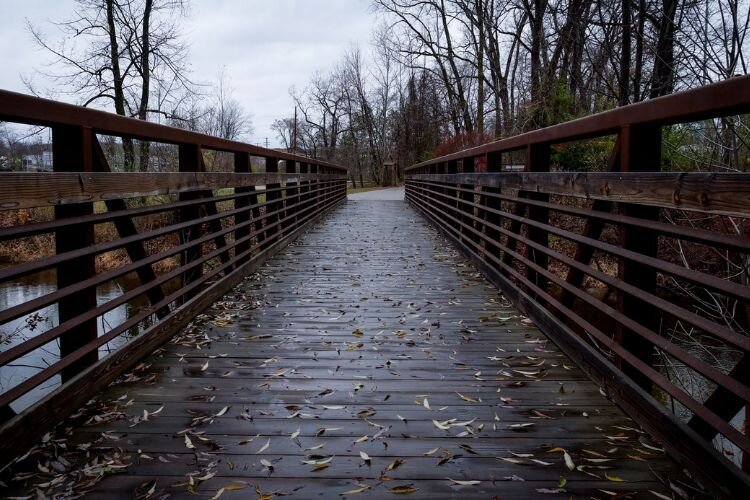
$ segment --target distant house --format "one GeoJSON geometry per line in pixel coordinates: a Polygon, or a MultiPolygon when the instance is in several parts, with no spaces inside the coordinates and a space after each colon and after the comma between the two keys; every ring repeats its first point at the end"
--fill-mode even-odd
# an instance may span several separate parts
{"type": "Polygon", "coordinates": [[[26,171],[53,171],[52,151],[44,151],[40,154],[24,155],[22,159],[22,168],[26,171]]]}

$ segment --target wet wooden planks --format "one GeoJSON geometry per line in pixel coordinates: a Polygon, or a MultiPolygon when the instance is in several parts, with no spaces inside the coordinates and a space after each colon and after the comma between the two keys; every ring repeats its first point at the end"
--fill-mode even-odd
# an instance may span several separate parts
{"type": "Polygon", "coordinates": [[[100,418],[114,420],[77,429],[69,441],[103,454],[116,449],[128,466],[123,473],[104,478],[89,494],[92,498],[129,497],[141,493],[212,497],[223,489],[221,498],[287,494],[296,498],[385,497],[398,493],[420,498],[512,498],[585,496],[608,497],[611,492],[670,493],[663,483],[679,478],[679,469],[576,368],[405,203],[398,201],[349,201],[194,322],[180,338],[149,359],[136,373],[101,396],[100,418]]]}

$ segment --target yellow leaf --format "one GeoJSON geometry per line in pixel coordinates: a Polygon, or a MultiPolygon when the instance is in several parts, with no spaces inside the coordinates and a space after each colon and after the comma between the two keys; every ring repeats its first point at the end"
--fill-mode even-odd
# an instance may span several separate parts
{"type": "Polygon", "coordinates": [[[342,495],[358,494],[370,489],[371,487],[367,485],[361,484],[356,484],[361,487],[356,489],[355,489],[344,492],[342,495]]]}
{"type": "Polygon", "coordinates": [[[394,494],[409,494],[417,491],[419,490],[412,485],[410,484],[406,485],[402,485],[393,487],[389,489],[390,492],[394,494]]]}
{"type": "Polygon", "coordinates": [[[616,476],[611,476],[609,475],[605,472],[604,474],[606,479],[613,482],[626,482],[623,478],[616,476]]]}
{"type": "Polygon", "coordinates": [[[247,485],[239,484],[230,484],[226,486],[225,485],[224,490],[230,491],[233,491],[243,489],[247,487],[247,485]]]}
{"type": "Polygon", "coordinates": [[[456,392],[456,393],[462,400],[473,403],[477,403],[478,402],[476,399],[463,395],[460,393],[456,392]]]}
{"type": "Polygon", "coordinates": [[[395,469],[404,463],[404,461],[400,459],[396,459],[396,460],[388,465],[385,470],[390,471],[395,469]]]}

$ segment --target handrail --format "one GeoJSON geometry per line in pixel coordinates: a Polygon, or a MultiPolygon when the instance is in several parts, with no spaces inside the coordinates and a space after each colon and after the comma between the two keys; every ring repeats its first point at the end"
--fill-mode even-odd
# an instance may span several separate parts
{"type": "Polygon", "coordinates": [[[345,198],[347,169],[328,162],[111,114],[0,90],[0,120],[52,127],[53,172],[0,172],[0,210],[4,210],[6,226],[0,228],[0,244],[12,248],[31,238],[44,250],[35,260],[19,262],[0,269],[0,284],[12,283],[55,269],[55,289],[0,311],[0,327],[7,327],[57,308],[57,318],[29,330],[0,353],[0,367],[40,365],[5,384],[0,395],[0,465],[25,452],[38,438],[96,393],[174,335],[192,319],[345,198]],[[96,134],[114,135],[177,145],[176,172],[112,172],[96,134]],[[234,153],[232,172],[207,172],[203,156],[204,149],[234,153]],[[127,283],[121,293],[102,301],[97,295],[97,287],[118,285],[127,274],[138,278],[127,283]],[[106,313],[131,305],[129,316],[104,322],[106,313]],[[61,377],[61,386],[46,394],[42,387],[55,377],[61,377]],[[265,162],[265,172],[251,172],[251,156],[265,162]],[[110,353],[101,350],[114,340],[120,344],[110,353]],[[59,348],[59,353],[43,360],[34,358],[59,348]],[[116,262],[103,267],[101,259],[112,259],[116,262]]]}
{"type": "Polygon", "coordinates": [[[121,116],[103,111],[0,89],[0,120],[18,123],[51,127],[66,125],[90,128],[95,133],[175,144],[192,144],[202,148],[220,151],[244,153],[259,157],[272,157],[282,160],[302,162],[310,162],[339,171],[346,171],[346,168],[329,162],[288,153],[212,136],[188,130],[121,116]]]}
{"type": "Polygon", "coordinates": [[[660,172],[662,126],[750,112],[750,77],[738,77],[721,83],[625,107],[472,148],[406,168],[406,199],[451,239],[512,302],[587,372],[636,422],[657,439],[717,497],[736,498],[750,490],[750,436],[746,427],[733,420],[742,409],[750,408],[750,269],[750,243],[746,231],[750,210],[750,173],[660,172]],[[568,141],[614,134],[617,139],[604,172],[550,172],[552,145],[568,141]],[[732,354],[733,365],[723,369],[688,345],[683,331],[700,340],[702,349],[719,348],[732,354]],[[503,172],[501,153],[525,150],[525,172],[503,172]],[[699,387],[685,387],[665,367],[676,367],[703,384],[699,387]],[[723,304],[737,316],[708,312],[700,297],[723,304]],[[735,464],[712,444],[716,437],[733,453],[735,464]],[[672,401],[676,414],[663,401],[672,401]],[[687,291],[680,295],[669,288],[687,291]]]}
{"type": "Polygon", "coordinates": [[[750,113],[750,76],[737,76],[721,82],[617,108],[574,120],[506,138],[432,159],[407,167],[405,173],[423,167],[452,161],[471,156],[476,157],[492,153],[519,151],[532,144],[554,144],[610,135],[618,133],[624,127],[635,127],[656,124],[660,126],[700,120],[715,117],[750,113]]]}

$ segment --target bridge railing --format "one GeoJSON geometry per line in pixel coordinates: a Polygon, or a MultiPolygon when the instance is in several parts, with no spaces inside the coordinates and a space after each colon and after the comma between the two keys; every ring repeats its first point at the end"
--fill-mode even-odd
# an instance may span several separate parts
{"type": "Polygon", "coordinates": [[[647,431],[659,439],[668,451],[717,493],[731,495],[749,488],[750,444],[744,412],[750,407],[750,285],[750,173],[661,172],[663,126],[750,113],[750,77],[740,77],[722,83],[637,104],[473,148],[415,165],[406,170],[406,198],[461,248],[500,289],[647,431]],[[553,145],[612,135],[614,144],[606,172],[550,172],[553,145]],[[524,155],[524,172],[510,171],[502,165],[524,155]]]}
{"type": "Polygon", "coordinates": [[[5,291],[6,307],[0,310],[0,328],[6,342],[0,353],[0,454],[4,461],[23,453],[63,417],[87,401],[99,389],[119,377],[164,342],[327,211],[346,198],[346,168],[318,160],[15,93],[0,91],[0,120],[51,128],[53,172],[0,172],[0,244],[9,252],[37,248],[37,252],[0,268],[0,287],[5,291]],[[112,172],[104,148],[122,149],[121,137],[149,142],[154,157],[158,148],[173,154],[172,172],[112,172]],[[51,278],[41,293],[13,302],[9,290],[18,283],[34,285],[51,278]],[[207,171],[204,153],[225,159],[225,172],[207,171]],[[118,292],[98,295],[101,289],[114,289],[118,292]],[[266,167],[252,173],[251,163],[266,167]],[[112,315],[118,308],[128,313],[112,315]]]}

